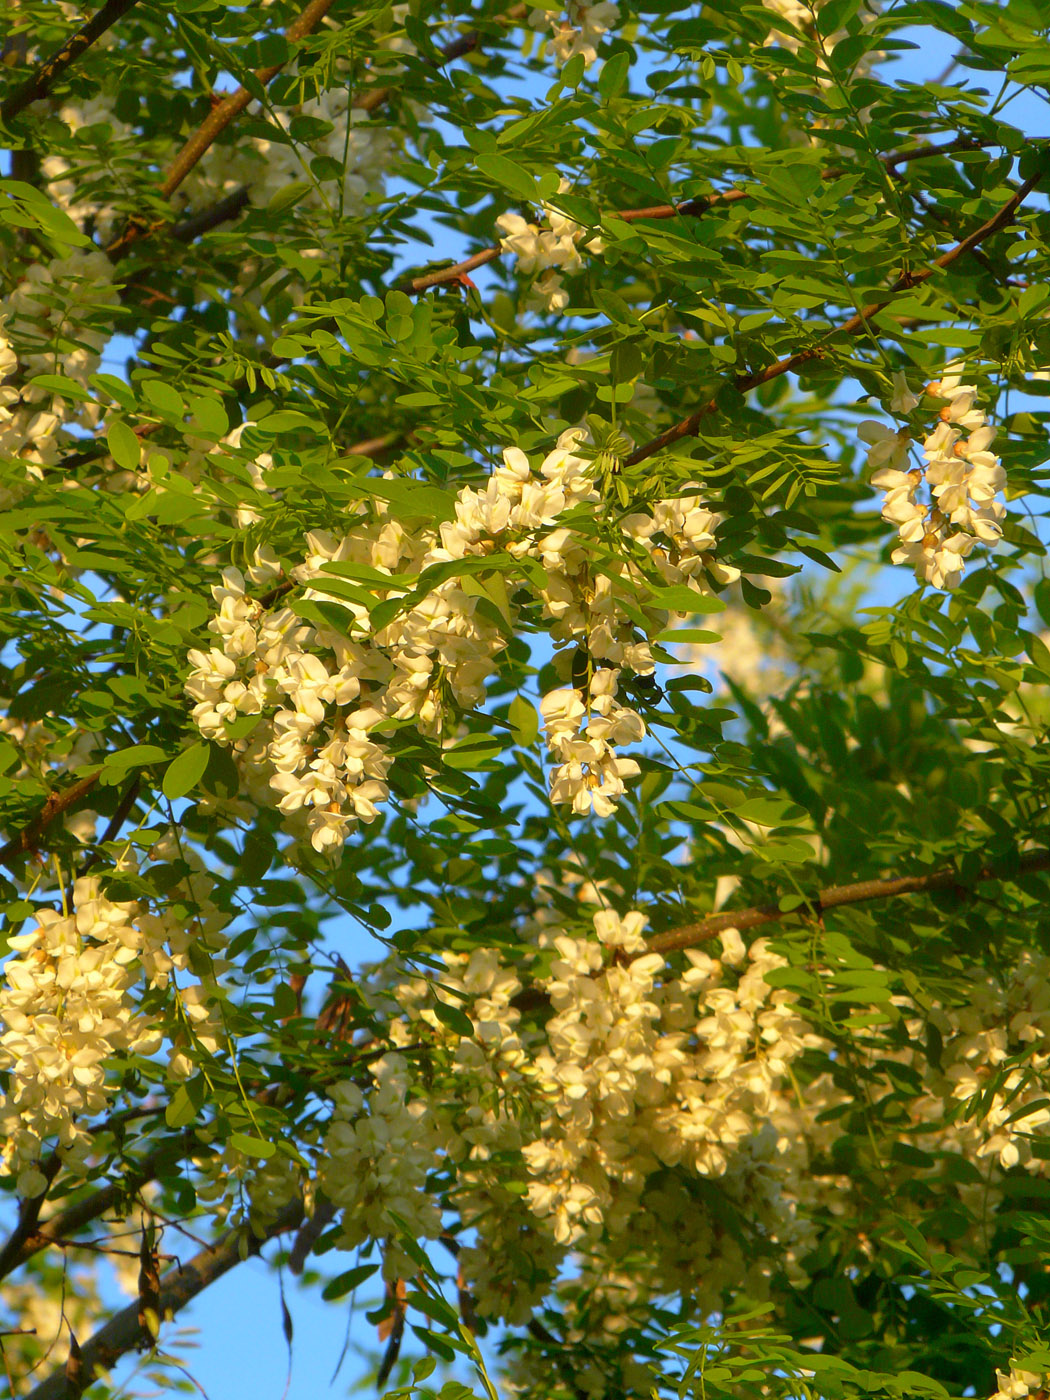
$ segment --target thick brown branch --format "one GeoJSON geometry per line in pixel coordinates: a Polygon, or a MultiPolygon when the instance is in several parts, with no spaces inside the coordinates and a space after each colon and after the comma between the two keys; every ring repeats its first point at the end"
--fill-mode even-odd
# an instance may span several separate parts
{"type": "Polygon", "coordinates": [[[0,849],[0,864],[8,865],[19,856],[35,848],[39,838],[50,824],[88,793],[98,782],[100,774],[94,773],[60,791],[51,792],[38,815],[0,849]]]}
{"type": "Polygon", "coordinates": [[[1012,865],[1004,862],[983,867],[973,876],[965,877],[953,869],[891,879],[862,881],[852,884],[828,887],[809,898],[804,905],[788,911],[781,910],[778,905],[768,905],[718,912],[693,923],[651,937],[647,944],[651,951],[664,954],[695,946],[710,940],[731,927],[741,931],[800,917],[818,918],[832,908],[912,894],[954,889],[964,892],[979,882],[996,879],[1008,879],[1015,874],[1032,873],[1050,869],[1050,851],[1024,852],[1012,865]]]}
{"type": "MultiPolygon", "coordinates": [[[[168,199],[224,129],[253,99],[253,93],[243,85],[232,94],[219,103],[183,147],[169,169],[159,190],[168,199]]],[[[333,0],[311,0],[303,12],[286,30],[285,37],[290,44],[310,34],[318,25],[331,7],[333,0]]],[[[260,85],[266,87],[285,65],[280,63],[257,70],[254,75],[260,85]]]]}
{"type": "Polygon", "coordinates": [[[7,122],[32,103],[46,96],[56,78],[121,17],[136,4],[138,0],[108,0],[101,8],[54,53],[36,67],[23,84],[0,104],[0,120],[7,122]]]}
{"type": "MultiPolygon", "coordinates": [[[[170,197],[225,128],[253,99],[254,94],[243,85],[217,105],[183,147],[172,163],[160,187],[160,193],[165,199],[170,197]]],[[[331,7],[333,0],[312,0],[285,32],[285,38],[291,44],[308,35],[316,28],[331,7]]],[[[150,231],[149,225],[132,221],[105,251],[114,261],[133,243],[150,231]]],[[[285,65],[281,63],[257,70],[254,76],[264,88],[285,65]]]]}
{"type": "MultiPolygon", "coordinates": [[[[1000,210],[966,238],[947,251],[922,272],[902,274],[883,297],[865,307],[817,343],[793,354],[754,374],[737,376],[732,384],[741,395],[824,356],[829,341],[836,336],[854,334],[889,305],[898,292],[920,285],[931,278],[936,272],[949,266],[965,253],[971,251],[987,238],[1010,222],[1022,202],[1044,176],[1040,170],[1027,179],[1000,210]]],[[[655,438],[639,446],[626,460],[627,465],[635,464],[682,439],[696,434],[702,422],[717,411],[717,401],[713,398],[705,404],[655,438]]]]}
{"type": "MultiPolygon", "coordinates": [[[[242,1260],[243,1231],[230,1230],[213,1245],[201,1251],[189,1261],[168,1271],[160,1287],[158,1312],[162,1319],[173,1317],[195,1297],[242,1260]]],[[[80,1346],[80,1362],[85,1385],[89,1385],[97,1375],[110,1369],[125,1354],[141,1342],[139,1303],[137,1299],[114,1316],[87,1342],[80,1346]]],[[[282,1211],[261,1240],[248,1235],[246,1256],[258,1254],[263,1244],[296,1226],[302,1214],[300,1203],[293,1203],[282,1211]]],[[[63,1367],[55,1370],[29,1393],[28,1400],[66,1400],[66,1375],[63,1367]]]]}

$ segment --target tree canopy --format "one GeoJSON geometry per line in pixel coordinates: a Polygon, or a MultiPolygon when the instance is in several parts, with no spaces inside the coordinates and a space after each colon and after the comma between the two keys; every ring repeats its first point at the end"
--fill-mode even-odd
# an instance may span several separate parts
{"type": "Polygon", "coordinates": [[[366,1309],[379,1388],[406,1397],[624,1400],[628,1397],[1019,1397],[1050,1391],[1050,584],[1044,576],[1050,338],[1050,135],[1035,131],[1050,85],[1048,14],[1036,0],[472,1],[258,3],[13,0],[3,21],[0,210],[0,765],[2,1352],[12,1393],[34,1398],[124,1393],[122,1358],[140,1354],[139,1384],[188,1387],[177,1318],[216,1279],[258,1252],[331,1302],[333,1334],[366,1309]]]}

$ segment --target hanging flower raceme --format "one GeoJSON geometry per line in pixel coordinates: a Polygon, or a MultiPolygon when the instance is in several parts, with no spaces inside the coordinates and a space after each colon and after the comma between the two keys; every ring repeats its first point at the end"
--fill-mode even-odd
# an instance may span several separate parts
{"type": "Polygon", "coordinates": [[[268,589],[279,575],[275,556],[259,551],[248,577],[232,566],[212,590],[220,610],[209,625],[220,645],[193,651],[187,688],[202,735],[234,749],[253,800],[278,806],[294,835],[336,858],[354,824],[372,821],[389,795],[390,731],[409,724],[444,750],[457,739],[465,714],[481,705],[507,643],[505,625],[540,614],[559,652],[555,662],[565,675],[582,659],[588,677],[585,687],[556,689],[541,701],[548,746],[556,764],[551,777],[551,800],[603,816],[611,813],[638,765],[616,751],[646,734],[640,715],[615,700],[622,671],[648,676],[654,668],[651,642],[674,619],[688,614],[660,607],[660,589],[673,584],[700,598],[739,575],[715,559],[717,516],[701,502],[693,485],[681,496],[607,525],[628,549],[597,565],[594,536],[561,521],[582,504],[601,522],[601,502],[590,459],[579,452],[584,433],[570,429],[534,472],[524,452],[512,447],[481,489],[462,488],[448,521],[410,531],[383,507],[358,506],[345,534],[309,532],[306,559],[291,572],[302,593],[296,601],[268,607],[250,597],[249,584],[268,589]],[[483,606],[477,564],[493,556],[501,558],[499,604],[483,606]]]}
{"type": "Polygon", "coordinates": [[[598,48],[604,36],[619,20],[619,7],[610,0],[599,0],[595,3],[587,3],[583,0],[568,0],[563,10],[553,14],[547,7],[533,6],[529,21],[531,26],[542,31],[551,30],[547,45],[561,67],[575,56],[582,55],[585,65],[589,66],[597,60],[598,48]]]}
{"type": "MultiPolygon", "coordinates": [[[[1006,475],[998,457],[990,450],[995,432],[976,403],[977,386],[963,383],[961,368],[928,386],[928,395],[945,401],[937,424],[921,443],[922,465],[911,459],[912,431],[907,425],[894,430],[871,419],[860,424],[858,434],[868,445],[867,464],[874,469],[870,482],[885,492],[881,517],[897,526],[901,543],[891,555],[893,562],[913,565],[918,580],[940,589],[953,589],[961,578],[967,556],[978,542],[994,547],[1001,537],[1005,505],[997,498],[1006,486],[1006,475]]],[[[908,414],[920,401],[908,387],[902,374],[897,374],[889,406],[892,413],[908,414]]]]}
{"type": "MultiPolygon", "coordinates": [[[[736,1241],[722,1230],[709,1202],[721,1198],[756,1221],[789,1261],[804,1250],[809,1227],[795,1207],[812,1179],[811,1147],[790,1068],[805,1049],[822,1045],[798,1015],[794,992],[769,986],[766,974],[785,965],[761,940],[747,948],[735,928],[722,934],[720,958],[692,950],[679,969],[646,948],[644,914],[603,909],[593,915],[593,931],[544,927],[523,962],[542,953],[544,971],[535,984],[554,1012],[539,1026],[523,1020],[518,1004],[520,958],[513,964],[496,948],[442,954],[447,970],[436,983],[420,978],[393,988],[398,1014],[387,1029],[393,1050],[371,1066],[369,1082],[337,1085],[319,1185],[341,1213],[340,1240],[349,1249],[369,1238],[385,1240],[388,1275],[407,1265],[396,1238],[405,1225],[415,1238],[436,1238],[446,1210],[471,1231],[459,1254],[460,1274],[482,1316],[523,1321],[574,1251],[603,1272],[643,1240],[656,1292],[679,1277],[711,1298],[744,1267],[736,1241]],[[469,1035],[450,1025],[450,1006],[473,1027],[469,1035]],[[703,1282],[696,1277],[697,1248],[705,1259],[703,1282]]],[[[829,1106],[830,1083],[813,1082],[805,1114],[829,1106]]]]}
{"type": "MultiPolygon", "coordinates": [[[[525,275],[539,274],[531,288],[528,304],[531,309],[560,312],[569,305],[569,296],[562,283],[562,274],[573,274],[583,269],[581,249],[595,255],[602,253],[604,245],[600,237],[587,238],[584,227],[559,212],[549,204],[544,203],[545,226],[529,222],[519,214],[507,213],[495,220],[503,235],[500,241],[502,250],[517,257],[519,271],[525,275]]],[[[563,194],[572,187],[563,177],[558,192],[563,194]]]]}
{"type": "MultiPolygon", "coordinates": [[[[131,1053],[150,1055],[159,1050],[163,1035],[156,1016],[143,1014],[139,1003],[144,987],[167,988],[175,971],[187,969],[191,943],[216,946],[226,918],[209,899],[210,878],[198,871],[174,889],[164,909],[154,914],[135,903],[109,900],[96,877],[82,877],[74,882],[71,912],[40,909],[31,929],[8,940],[16,955],[3,966],[4,984],[0,989],[0,1067],[9,1073],[8,1093],[0,1101],[3,1170],[17,1177],[19,1195],[34,1196],[47,1186],[39,1165],[47,1142],[54,1141],[66,1168],[79,1171],[92,1144],[85,1121],[107,1109],[120,1056],[131,1053]]],[[[177,994],[198,1022],[209,1018],[209,992],[200,984],[181,987],[177,994]]],[[[219,1048],[204,1026],[196,1038],[209,1050],[219,1048]]],[[[164,855],[164,840],[153,846],[154,857],[164,855]]],[[[176,1048],[170,1071],[180,1073],[176,1048]]]]}

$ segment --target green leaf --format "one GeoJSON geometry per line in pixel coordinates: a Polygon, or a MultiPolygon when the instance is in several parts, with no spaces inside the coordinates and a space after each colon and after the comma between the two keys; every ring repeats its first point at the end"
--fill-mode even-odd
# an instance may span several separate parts
{"type": "Polygon", "coordinates": [[[236,1132],[230,1135],[229,1142],[230,1146],[248,1156],[267,1160],[275,1155],[276,1149],[275,1144],[240,1132],[236,1132]]]}
{"type": "Polygon", "coordinates": [[[187,1126],[196,1120],[204,1104],[207,1086],[203,1075],[197,1074],[178,1086],[165,1108],[165,1122],[169,1128],[176,1129],[187,1126]]]}
{"type": "Polygon", "coordinates": [[[630,64],[630,57],[627,51],[623,50],[614,54],[604,62],[598,81],[598,88],[601,95],[607,101],[617,96],[626,85],[630,64]]]}
{"type": "Polygon", "coordinates": [[[278,214],[298,203],[310,193],[314,187],[310,181],[301,180],[291,182],[278,189],[270,198],[267,205],[267,213],[272,214],[278,214]]]}
{"type": "Polygon", "coordinates": [[[508,718],[516,743],[523,747],[529,747],[536,742],[539,731],[539,717],[534,705],[522,696],[517,696],[509,703],[508,718]]]}
{"type": "Polygon", "coordinates": [[[475,1033],[474,1025],[470,1017],[461,1009],[453,1005],[440,1001],[435,1001],[433,1009],[438,1020],[457,1035],[466,1038],[472,1038],[475,1033]]]}
{"type": "Polygon", "coordinates": [[[140,466],[141,454],[141,442],[133,431],[119,419],[115,419],[107,424],[106,438],[110,451],[117,465],[131,472],[137,472],[140,466]]]}
{"type": "Polygon", "coordinates": [[[653,587],[651,593],[654,604],[662,609],[686,616],[715,613],[725,610],[726,603],[717,597],[697,593],[684,584],[675,584],[667,586],[653,587]]]}
{"type": "Polygon", "coordinates": [[[449,768],[466,771],[486,770],[505,752],[506,742],[499,736],[491,734],[475,734],[467,736],[442,753],[443,763],[449,768]]]}
{"type": "Polygon", "coordinates": [[[508,157],[494,152],[480,154],[475,157],[475,162],[479,170],[522,200],[533,203],[540,203],[540,198],[534,177],[508,157]]]}
{"type": "Polygon", "coordinates": [[[208,766],[210,757],[210,749],[207,743],[199,742],[186,749],[169,764],[161,784],[161,789],[165,797],[173,800],[183,797],[195,787],[204,774],[208,766]]]}
{"type": "Polygon", "coordinates": [[[358,1285],[374,1275],[378,1269],[378,1264],[363,1264],[342,1273],[329,1281],[322,1290],[322,1298],[326,1301],[336,1301],[355,1290],[358,1285]]]}
{"type": "Polygon", "coordinates": [[[154,745],[138,744],[115,752],[107,756],[103,764],[103,781],[109,776],[118,782],[128,770],[144,767],[167,760],[168,754],[162,749],[154,745]]]}

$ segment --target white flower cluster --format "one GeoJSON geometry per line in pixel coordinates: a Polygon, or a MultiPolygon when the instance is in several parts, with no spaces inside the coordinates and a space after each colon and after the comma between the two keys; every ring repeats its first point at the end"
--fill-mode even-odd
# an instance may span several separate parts
{"type": "Polygon", "coordinates": [[[427,1175],[438,1166],[439,1137],[426,1097],[408,1097],[411,1084],[408,1062],[398,1053],[389,1053],[369,1066],[374,1083],[366,1096],[358,1086],[346,1081],[333,1089],[334,1112],[324,1143],[326,1159],[319,1183],[329,1200],[342,1209],[340,1244],[350,1250],[369,1239],[388,1242],[384,1254],[384,1275],[390,1280],[411,1274],[415,1268],[406,1252],[395,1244],[404,1224],[414,1238],[436,1239],[442,1231],[441,1213],[434,1198],[426,1189],[427,1175]]]}
{"type": "Polygon", "coordinates": [[[619,20],[619,7],[608,0],[600,0],[596,3],[587,3],[583,0],[567,0],[563,14],[552,14],[548,8],[533,6],[529,19],[530,26],[541,31],[551,30],[551,37],[546,41],[558,64],[562,66],[578,54],[583,56],[585,65],[590,66],[597,58],[597,51],[603,37],[619,20]]]}
{"type": "MultiPolygon", "coordinates": [[[[1047,1160],[1033,1152],[1033,1144],[1050,1140],[1050,986],[1050,957],[1027,951],[1001,976],[987,976],[970,984],[965,1006],[934,1005],[926,1015],[938,1032],[943,1047],[937,1064],[928,1058],[916,1059],[915,1068],[924,1074],[927,1094],[912,1105],[915,1124],[948,1122],[947,1141],[969,1160],[995,1162],[1006,1170],[1020,1165],[1032,1172],[1046,1172],[1047,1160]]],[[[917,1019],[909,1023],[921,1044],[926,1027],[917,1019]]],[[[947,1145],[941,1133],[938,1146],[947,1145]]]]}
{"type": "Polygon", "coordinates": [[[276,139],[255,136],[211,148],[176,195],[176,202],[199,208],[242,186],[248,187],[253,205],[265,208],[270,200],[292,185],[303,181],[308,187],[301,201],[308,207],[337,209],[341,197],[345,217],[361,215],[369,195],[381,192],[394,152],[394,139],[389,128],[371,120],[368,113],[353,108],[347,86],[342,85],[323,92],[296,109],[278,109],[276,119],[286,136],[276,139]],[[288,133],[298,117],[319,124],[306,140],[295,139],[288,133]],[[331,175],[333,161],[342,172],[341,181],[331,175]],[[312,166],[320,160],[316,174],[312,166]]]}
{"type": "MultiPolygon", "coordinates": [[[[719,1290],[747,1272],[742,1252],[698,1187],[714,1181],[729,1210],[746,1213],[790,1265],[809,1240],[809,1228],[795,1206],[811,1187],[812,1167],[802,1122],[829,1105],[828,1090],[818,1082],[803,1112],[789,1070],[804,1047],[819,1044],[796,1014],[791,993],[769,987],[765,974],[782,963],[762,941],[747,949],[736,930],[725,931],[720,960],[693,951],[682,975],[645,949],[643,915],[600,910],[593,916],[597,940],[546,928],[525,958],[555,957],[536,985],[555,1007],[546,1025],[523,1027],[518,974],[496,949],[442,955],[448,971],[432,984],[420,979],[393,991],[402,1016],[389,1027],[393,1045],[422,1050],[427,1108],[416,1141],[407,1122],[388,1130],[386,1119],[406,1114],[407,1083],[360,1149],[362,1097],[348,1087],[353,1133],[348,1157],[337,1142],[329,1174],[347,1197],[348,1210],[358,1212],[378,1141],[399,1140],[383,1167],[390,1179],[418,1184],[443,1156],[455,1171],[444,1201],[473,1236],[459,1250],[459,1269],[480,1314],[521,1324],[574,1255],[599,1281],[630,1251],[633,1285],[656,1297],[674,1280],[718,1306],[719,1290]],[[440,1002],[468,1013],[474,1034],[461,1037],[441,1019],[440,1002]],[[706,1261],[702,1281],[696,1274],[696,1258],[706,1261]]],[[[397,1209],[409,1219],[422,1218],[415,1198],[397,1209]]],[[[759,1263],[748,1283],[761,1288],[766,1265],[759,1263]]],[[[438,1222],[430,1217],[421,1232],[432,1238],[438,1222]]],[[[350,1223],[349,1239],[361,1239],[361,1224],[350,1223]]]]}
{"type": "Polygon", "coordinates": [[[592,810],[599,816],[610,816],[625,791],[624,778],[636,776],[640,770],[637,761],[617,756],[614,745],[640,742],[646,730],[639,714],[614,702],[617,671],[605,669],[593,673],[585,696],[577,689],[562,689],[547,694],[541,703],[547,746],[559,763],[551,777],[551,801],[569,804],[578,815],[592,810]]]}
{"type": "MultiPolygon", "coordinates": [[[[893,562],[913,565],[918,580],[939,589],[952,589],[960,580],[967,555],[979,541],[994,547],[1002,533],[1003,503],[995,499],[1007,484],[1004,469],[991,447],[995,432],[976,403],[976,385],[962,383],[962,367],[949,367],[954,371],[927,387],[930,397],[946,400],[937,425],[921,444],[925,466],[909,465],[911,433],[907,425],[894,431],[871,419],[860,424],[858,434],[869,446],[866,463],[875,469],[871,483],[886,493],[881,517],[897,526],[901,544],[891,555],[893,562]],[[930,502],[918,499],[924,487],[930,492],[930,502]]],[[[890,410],[905,415],[918,405],[920,399],[907,388],[903,375],[897,375],[890,410]]]]}
{"type": "MultiPolygon", "coordinates": [[[[500,245],[504,253],[516,255],[519,270],[523,275],[541,274],[531,286],[527,305],[532,309],[558,313],[569,305],[569,296],[562,283],[562,274],[574,274],[584,267],[581,248],[594,255],[600,254],[604,247],[603,239],[595,236],[584,242],[585,229],[573,220],[561,214],[548,203],[543,203],[546,227],[530,222],[520,215],[509,212],[498,217],[496,223],[502,234],[500,245]]],[[[563,177],[559,193],[571,188],[563,177]]]]}
{"type": "Polygon", "coordinates": [[[532,1073],[548,1107],[538,1138],[522,1149],[531,1174],[528,1203],[536,1214],[550,1220],[556,1241],[572,1245],[598,1227],[614,1234],[631,1230],[648,1178],[663,1168],[682,1168],[689,1175],[719,1179],[767,1120],[788,1065],[815,1039],[796,1012],[794,995],[766,984],[765,973],[784,964],[761,939],[746,951],[735,929],[723,935],[723,961],[691,949],[687,955],[690,967],[680,978],[667,977],[664,958],[645,949],[642,915],[601,911],[594,918],[598,942],[557,935],[551,977],[543,984],[556,1011],[546,1027],[549,1050],[536,1056],[532,1073]],[[727,964],[742,964],[740,976],[723,985],[727,964]]]}
{"type": "Polygon", "coordinates": [[[510,447],[482,490],[460,490],[453,520],[412,533],[381,507],[370,513],[362,504],[353,526],[342,538],[320,530],[307,535],[308,558],[292,572],[306,603],[340,608],[342,623],[306,620],[286,605],[270,611],[247,595],[248,583],[264,588],[279,576],[275,556],[260,550],[248,577],[230,567],[213,591],[221,610],[209,625],[222,647],[191,651],[187,691],[196,703],[192,714],[205,737],[235,748],[255,801],[275,800],[294,834],[337,859],[353,823],[372,820],[388,793],[386,777],[392,759],[384,741],[389,729],[408,722],[443,745],[453,741],[461,714],[481,704],[507,638],[498,614],[513,622],[513,609],[537,606],[548,621],[563,675],[582,650],[590,673],[586,690],[559,689],[542,701],[549,745],[557,764],[552,774],[552,798],[580,812],[610,813],[635,765],[616,756],[616,744],[635,742],[645,733],[640,716],[614,701],[622,667],[643,675],[654,670],[650,641],[669,621],[652,590],[650,575],[700,595],[739,576],[714,560],[717,517],[693,494],[656,503],[652,516],[636,512],[615,525],[624,543],[641,557],[648,573],[632,562],[595,563],[595,541],[558,519],[583,503],[601,505],[588,460],[576,454],[582,433],[570,429],[534,474],[523,452],[510,447]],[[448,565],[501,553],[543,564],[542,583],[531,574],[510,599],[503,574],[484,608],[477,574],[459,576],[448,565]],[[370,615],[387,599],[404,603],[400,613],[375,628],[370,615]],[[443,574],[425,596],[411,590],[421,572],[439,565],[443,574]]]}
{"type": "Polygon", "coordinates": [[[998,1389],[989,1400],[1024,1400],[1033,1393],[1044,1392],[1050,1385],[1050,1377],[1042,1372],[1037,1373],[1016,1367],[1011,1359],[1010,1373],[996,1372],[998,1389]]]}
{"type": "MultiPolygon", "coordinates": [[[[104,1110],[109,1102],[108,1080],[123,1053],[154,1054],[162,1043],[157,1019],[139,1011],[141,986],[167,988],[173,972],[188,967],[190,945],[197,940],[204,949],[220,941],[225,917],[209,900],[210,879],[194,873],[174,889],[161,912],[154,914],[135,903],[112,901],[103,894],[97,877],[84,876],[74,882],[72,913],[39,910],[33,928],[9,940],[18,955],[4,964],[4,984],[0,989],[0,1067],[10,1072],[9,1092],[0,1102],[3,1169],[17,1176],[17,1189],[23,1197],[38,1194],[47,1184],[38,1166],[45,1142],[54,1138],[64,1165],[80,1171],[92,1140],[82,1121],[104,1110]]],[[[207,1019],[209,994],[200,984],[177,989],[188,1015],[207,1019]]],[[[171,1072],[178,1075],[180,1051],[173,1052],[171,1072]]],[[[153,855],[162,856],[165,842],[157,842],[153,855]]]]}
{"type": "Polygon", "coordinates": [[[56,1136],[65,1163],[75,1165],[89,1151],[91,1138],[77,1120],[101,1112],[107,1105],[106,1077],[115,1056],[132,1050],[149,1055],[159,1048],[160,1038],[153,1021],[141,1017],[131,993],[138,980],[139,937],[128,921],[129,906],[109,903],[98,892],[97,881],[88,877],[75,882],[75,915],[40,910],[35,927],[8,940],[19,955],[4,965],[5,985],[0,992],[0,1016],[6,1028],[0,1039],[0,1064],[11,1073],[10,1092],[0,1104],[0,1121],[5,1139],[2,1160],[6,1171],[17,1176],[17,1189],[22,1196],[38,1195],[47,1183],[38,1166],[45,1141],[56,1136]]]}
{"type": "MultiPolygon", "coordinates": [[[[25,461],[27,477],[41,477],[41,468],[56,461],[62,449],[61,429],[68,422],[89,428],[97,417],[97,410],[24,382],[29,376],[58,373],[84,386],[99,367],[102,352],[113,331],[113,319],[107,312],[118,302],[111,263],[100,252],[74,252],[65,258],[31,264],[0,310],[0,457],[25,461]]],[[[14,499],[8,490],[0,504],[8,504],[14,499]]]]}

